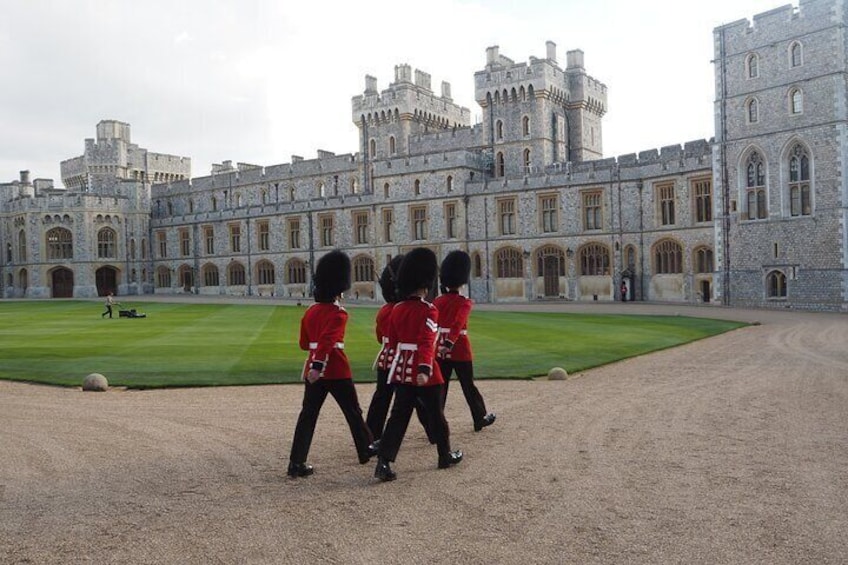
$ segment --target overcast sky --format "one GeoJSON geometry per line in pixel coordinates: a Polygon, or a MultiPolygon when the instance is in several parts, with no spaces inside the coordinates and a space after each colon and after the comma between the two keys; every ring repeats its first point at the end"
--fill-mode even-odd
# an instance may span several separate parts
{"type": "Polygon", "coordinates": [[[16,180],[20,170],[30,170],[32,178],[52,178],[60,185],[59,161],[83,154],[84,138],[93,138],[98,120],[113,119],[131,123],[132,141],[148,150],[192,157],[192,177],[208,175],[212,164],[227,160],[265,165],[289,163],[292,154],[314,159],[319,148],[341,154],[357,152],[357,131],[351,117],[351,97],[363,92],[365,74],[376,76],[381,91],[393,80],[394,66],[402,62],[429,73],[435,91],[443,80],[451,83],[454,101],[469,108],[474,123],[481,113],[474,99],[473,74],[484,67],[486,47],[498,44],[501,54],[519,62],[545,57],[545,41],[555,41],[559,63],[564,67],[566,50],[583,49],[587,72],[608,86],[608,110],[603,123],[605,156],[614,156],[713,136],[713,27],[780,6],[782,2],[767,0],[437,0],[409,3],[399,0],[347,1],[215,0],[0,0],[0,183],[16,180]]]}

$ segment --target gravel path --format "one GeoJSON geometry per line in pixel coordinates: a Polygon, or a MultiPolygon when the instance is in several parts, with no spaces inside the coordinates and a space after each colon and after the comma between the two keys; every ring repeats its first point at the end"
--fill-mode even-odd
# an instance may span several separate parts
{"type": "MultiPolygon", "coordinates": [[[[724,335],[579,374],[566,381],[481,381],[478,385],[498,419],[495,425],[475,434],[458,386],[447,406],[454,447],[464,449],[467,459],[454,469],[436,470],[436,453],[414,420],[395,465],[399,480],[380,485],[372,480],[373,465],[359,466],[343,417],[331,400],[323,410],[310,456],[316,475],[305,479],[286,479],[285,465],[302,393],[300,385],[87,393],[75,390],[0,381],[0,562],[5,563],[550,563],[848,563],[848,319],[843,315],[664,306],[660,305],[544,305],[548,309],[687,314],[762,322],[724,335]]],[[[367,406],[373,385],[358,385],[362,405],[367,406]]]]}

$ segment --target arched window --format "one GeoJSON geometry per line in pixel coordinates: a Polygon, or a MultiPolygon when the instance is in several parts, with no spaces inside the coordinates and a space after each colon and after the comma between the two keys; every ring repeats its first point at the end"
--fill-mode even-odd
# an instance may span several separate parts
{"type": "Polygon", "coordinates": [[[213,196],[211,199],[211,200],[212,211],[217,211],[218,207],[217,202],[217,198],[213,196]]]}
{"type": "Polygon", "coordinates": [[[240,286],[246,284],[245,269],[243,265],[240,262],[234,261],[228,265],[227,272],[228,286],[240,286]]]}
{"type": "Polygon", "coordinates": [[[374,274],[375,272],[374,261],[370,256],[360,255],[353,259],[352,263],[353,277],[354,282],[371,282],[375,279],[374,274]]]}
{"type": "Polygon", "coordinates": [[[389,183],[385,183],[383,188],[384,190],[384,198],[388,198],[390,190],[389,189],[389,183]]]}
{"type": "Polygon", "coordinates": [[[809,155],[806,149],[800,144],[796,144],[790,152],[789,163],[789,188],[790,212],[792,216],[811,215],[810,165],[809,155]]]}
{"type": "Polygon", "coordinates": [[[286,263],[286,284],[306,284],[306,265],[301,259],[292,259],[286,263]]]}
{"type": "Polygon", "coordinates": [[[147,258],[148,252],[148,246],[146,238],[142,238],[140,247],[141,251],[141,257],[143,260],[147,258]]]}
{"type": "Polygon", "coordinates": [[[799,89],[796,88],[791,90],[789,94],[790,106],[790,110],[791,114],[799,114],[803,113],[803,92],[799,89]]]}
{"type": "Polygon", "coordinates": [[[496,123],[496,140],[500,141],[503,140],[504,136],[503,127],[503,123],[501,120],[497,120],[496,123]]]}
{"type": "Polygon", "coordinates": [[[267,260],[260,260],[256,266],[256,276],[258,284],[263,285],[271,285],[275,283],[274,264],[267,260]]]}
{"type": "Polygon", "coordinates": [[[528,149],[524,149],[523,154],[523,159],[524,169],[526,173],[531,173],[531,152],[529,148],[528,149]]]}
{"type": "Polygon", "coordinates": [[[503,177],[505,173],[505,160],[503,152],[498,152],[496,157],[495,176],[498,177],[503,177]]]}
{"type": "Polygon", "coordinates": [[[220,286],[219,275],[219,271],[217,266],[211,263],[203,266],[202,270],[203,282],[204,286],[220,286]]]}
{"type": "Polygon", "coordinates": [[[762,219],[767,217],[766,187],[765,184],[765,164],[757,151],[752,151],[746,162],[746,210],[748,219],[762,219]]]}
{"type": "Polygon", "coordinates": [[[325,183],[321,181],[318,185],[318,197],[323,199],[326,195],[326,190],[325,183]]]}
{"type": "Polygon", "coordinates": [[[755,97],[747,102],[747,119],[748,123],[757,123],[759,120],[758,101],[755,97]]]}
{"type": "Polygon", "coordinates": [[[507,247],[496,251],[494,258],[496,265],[496,274],[497,278],[523,278],[524,274],[524,269],[522,253],[516,248],[507,247]]]}
{"type": "Polygon", "coordinates": [[[20,269],[18,276],[19,283],[19,287],[22,291],[26,291],[28,287],[28,273],[26,269],[20,269]]]}
{"type": "Polygon", "coordinates": [[[790,67],[798,67],[803,64],[802,55],[802,47],[800,43],[796,41],[791,44],[789,50],[790,67]]]}
{"type": "Polygon", "coordinates": [[[453,177],[450,175],[448,175],[446,181],[446,187],[448,192],[454,191],[453,190],[453,177]]]}
{"type": "Polygon", "coordinates": [[[371,139],[369,143],[369,152],[371,158],[376,157],[376,140],[372,139],[371,139]]]}
{"type": "Polygon", "coordinates": [[[49,259],[69,259],[73,258],[73,252],[72,235],[69,229],[63,228],[53,228],[46,233],[47,255],[49,259]]]}
{"type": "Polygon", "coordinates": [[[156,286],[159,288],[171,288],[171,272],[168,268],[164,266],[157,267],[156,276],[156,286]]]}
{"type": "Polygon", "coordinates": [[[635,271],[636,265],[636,261],[637,255],[635,246],[631,245],[627,245],[625,249],[624,255],[626,268],[632,271],[635,271]]]}
{"type": "Polygon", "coordinates": [[[758,68],[759,58],[756,52],[748,55],[746,59],[746,76],[750,79],[759,77],[759,70],[758,68]]]}
{"type": "Polygon", "coordinates": [[[780,271],[775,270],[769,272],[766,278],[766,289],[767,297],[772,299],[779,298],[787,298],[787,282],[785,274],[780,271]]]}
{"type": "Polygon", "coordinates": [[[97,237],[98,241],[98,258],[116,258],[116,238],[117,240],[116,232],[110,228],[103,228],[98,231],[97,237]]]}
{"type": "Polygon", "coordinates": [[[654,248],[654,274],[677,274],[682,273],[682,249],[679,243],[672,240],[666,239],[657,243],[654,248]]]}
{"type": "Polygon", "coordinates": [[[350,193],[353,194],[358,194],[359,190],[359,188],[358,183],[356,178],[352,178],[351,180],[350,178],[350,193]]]}
{"type": "Polygon", "coordinates": [[[27,258],[26,234],[25,230],[20,230],[18,236],[18,256],[19,262],[26,262],[27,258]]]}
{"type": "Polygon", "coordinates": [[[610,275],[610,251],[606,246],[598,243],[589,243],[581,248],[579,252],[580,262],[580,274],[587,276],[610,275]]]}
{"type": "Polygon", "coordinates": [[[389,154],[391,155],[395,155],[396,153],[396,143],[395,138],[394,136],[390,136],[389,141],[389,154]]]}
{"type": "Polygon", "coordinates": [[[711,248],[707,247],[699,247],[694,252],[694,257],[695,273],[702,274],[707,274],[712,273],[714,269],[713,252],[711,248]]]}
{"type": "Polygon", "coordinates": [[[476,251],[473,255],[473,276],[476,278],[482,278],[482,262],[480,254],[476,251]]]}
{"type": "Polygon", "coordinates": [[[527,115],[522,118],[522,132],[523,136],[529,136],[530,134],[530,119],[527,115]]]}
{"type": "Polygon", "coordinates": [[[421,180],[417,179],[414,182],[414,194],[416,195],[420,195],[421,193],[420,181],[421,180]]]}

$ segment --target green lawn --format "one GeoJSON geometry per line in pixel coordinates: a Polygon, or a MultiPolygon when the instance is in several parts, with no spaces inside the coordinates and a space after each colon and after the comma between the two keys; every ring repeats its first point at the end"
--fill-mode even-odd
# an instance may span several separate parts
{"type": "MultiPolygon", "coordinates": [[[[102,319],[99,301],[0,301],[0,378],[79,387],[85,375],[95,372],[105,374],[111,385],[138,388],[281,383],[297,381],[306,355],[298,349],[299,321],[306,307],[283,305],[238,305],[166,303],[140,303],[131,305],[149,316],[143,319],[118,318],[102,319]]],[[[475,356],[475,378],[528,378],[545,374],[551,367],[561,366],[570,373],[721,333],[745,325],[737,322],[669,316],[598,315],[477,311],[472,314],[470,329],[475,356]]],[[[357,381],[373,381],[372,362],[379,347],[373,334],[375,307],[351,307],[345,346],[357,381]]]]}

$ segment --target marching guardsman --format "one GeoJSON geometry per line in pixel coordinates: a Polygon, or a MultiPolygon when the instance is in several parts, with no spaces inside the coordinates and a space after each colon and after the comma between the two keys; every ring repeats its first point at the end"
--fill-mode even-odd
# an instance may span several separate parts
{"type": "Polygon", "coordinates": [[[366,422],[376,442],[381,438],[388,413],[393,393],[393,386],[388,381],[388,372],[392,359],[392,350],[389,346],[389,325],[392,309],[397,301],[396,276],[404,256],[398,254],[386,265],[379,279],[379,284],[386,304],[381,307],[376,316],[376,338],[381,347],[374,364],[376,371],[376,387],[369,406],[366,422]]]}
{"type": "Polygon", "coordinates": [[[468,283],[471,267],[470,257],[464,251],[456,250],[447,254],[441,265],[440,275],[443,294],[433,301],[439,312],[439,337],[437,351],[438,363],[445,381],[443,389],[443,408],[446,401],[451,374],[455,371],[473,419],[474,430],[479,431],[493,423],[496,418],[495,414],[487,412],[484,400],[474,382],[473,373],[473,356],[468,334],[467,324],[473,305],[472,300],[460,294],[460,288],[468,283]]]}
{"type": "Polygon", "coordinates": [[[395,460],[417,401],[422,403],[428,421],[428,425],[437,447],[439,468],[447,468],[460,462],[463,457],[462,451],[451,451],[448,426],[442,409],[441,388],[443,381],[438,365],[435,361],[435,354],[439,315],[437,309],[425,299],[437,279],[438,264],[435,254],[427,248],[415,248],[405,255],[397,276],[398,296],[402,298],[393,308],[390,320],[389,345],[395,350],[388,377],[395,387],[395,400],[379,446],[375,476],[382,481],[391,481],[397,478],[389,463],[395,460]]]}
{"type": "Polygon", "coordinates": [[[367,463],[374,453],[370,447],[372,437],[364,420],[352,379],[351,369],[344,351],[344,338],[348,315],[346,311],[340,304],[343,292],[351,287],[351,262],[347,255],[335,249],[319,259],[313,279],[315,303],[307,309],[301,321],[299,347],[309,352],[302,373],[305,384],[302,407],[295,430],[287,474],[291,477],[303,477],[313,474],[313,467],[306,462],[320,410],[328,393],[332,395],[344,414],[353,438],[360,464],[367,463]]]}

